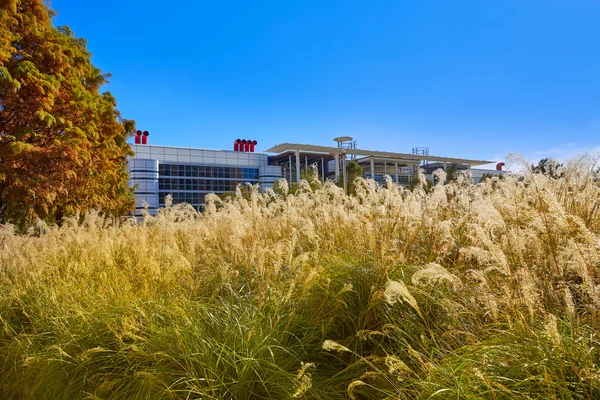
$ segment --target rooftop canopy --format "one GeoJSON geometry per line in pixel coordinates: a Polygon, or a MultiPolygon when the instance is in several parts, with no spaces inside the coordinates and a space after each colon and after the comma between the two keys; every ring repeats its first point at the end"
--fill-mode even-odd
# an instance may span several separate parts
{"type": "Polygon", "coordinates": [[[380,159],[390,159],[393,161],[404,161],[407,163],[417,163],[421,161],[444,162],[462,164],[466,164],[474,166],[494,163],[496,161],[482,160],[476,160],[457,158],[420,155],[406,153],[402,153],[345,148],[304,144],[284,143],[271,147],[265,151],[269,153],[281,153],[289,151],[294,151],[329,154],[338,154],[342,153],[359,156],[370,157],[374,157],[380,159]]]}

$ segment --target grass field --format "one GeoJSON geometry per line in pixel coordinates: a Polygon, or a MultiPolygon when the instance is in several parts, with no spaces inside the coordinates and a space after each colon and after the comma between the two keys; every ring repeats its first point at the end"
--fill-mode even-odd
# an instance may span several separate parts
{"type": "Polygon", "coordinates": [[[0,399],[531,399],[600,399],[600,186],[591,176],[592,162],[586,157],[570,162],[560,180],[527,173],[521,182],[515,177],[494,178],[475,186],[465,177],[445,185],[439,183],[427,194],[420,186],[411,192],[391,184],[380,186],[371,181],[359,181],[356,197],[349,197],[331,183],[314,189],[304,182],[295,194],[253,193],[249,202],[240,195],[224,203],[214,196],[203,214],[182,206],[170,207],[138,224],[132,221],[117,224],[92,212],[59,228],[39,224],[27,235],[15,234],[10,226],[0,227],[0,399]]]}

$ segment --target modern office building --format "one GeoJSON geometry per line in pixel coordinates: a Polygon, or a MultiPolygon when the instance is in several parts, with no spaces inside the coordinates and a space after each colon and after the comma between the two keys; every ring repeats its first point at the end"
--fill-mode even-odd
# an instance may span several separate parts
{"type": "MultiPolygon", "coordinates": [[[[206,194],[234,192],[239,184],[259,184],[262,190],[272,187],[277,180],[284,178],[291,182],[299,182],[302,172],[316,165],[319,176],[322,180],[338,178],[349,160],[354,159],[363,167],[364,177],[382,181],[387,174],[397,183],[406,185],[419,168],[429,163],[436,163],[443,168],[455,163],[463,169],[494,162],[490,161],[430,156],[426,154],[414,154],[364,150],[357,149],[354,141],[340,140],[337,147],[284,143],[270,148],[264,153],[255,153],[254,148],[257,142],[252,140],[235,140],[232,150],[216,150],[152,145],[148,144],[148,133],[138,131],[132,149],[136,154],[127,161],[130,174],[130,184],[134,189],[136,197],[136,215],[141,215],[144,208],[153,214],[160,207],[164,207],[166,195],[171,195],[174,203],[188,203],[198,210],[202,207],[206,194]]],[[[497,173],[500,171],[473,170],[474,176],[477,171],[497,173]]]]}

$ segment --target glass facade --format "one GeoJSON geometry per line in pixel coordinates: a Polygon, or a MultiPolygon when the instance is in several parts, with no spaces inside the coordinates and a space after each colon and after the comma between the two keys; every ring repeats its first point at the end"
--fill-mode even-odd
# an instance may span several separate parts
{"type": "Polygon", "coordinates": [[[165,196],[170,194],[173,199],[173,204],[186,202],[198,209],[204,202],[205,195],[209,193],[217,193],[234,192],[238,184],[245,183],[257,184],[259,181],[259,168],[248,168],[192,165],[172,164],[166,163],[164,164],[159,164],[159,177],[158,181],[159,197],[159,207],[164,207],[165,203],[165,196]]]}

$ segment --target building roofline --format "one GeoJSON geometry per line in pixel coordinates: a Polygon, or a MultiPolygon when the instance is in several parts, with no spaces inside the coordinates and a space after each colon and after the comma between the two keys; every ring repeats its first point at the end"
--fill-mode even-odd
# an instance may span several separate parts
{"type": "Polygon", "coordinates": [[[461,158],[445,157],[431,156],[402,153],[345,148],[304,144],[290,143],[285,143],[276,145],[266,150],[265,153],[282,153],[288,151],[302,151],[315,153],[334,154],[343,153],[360,156],[369,156],[381,158],[397,159],[394,161],[406,160],[407,162],[430,161],[447,162],[461,164],[468,164],[472,166],[496,163],[495,161],[466,159],[461,158]]]}
{"type": "Polygon", "coordinates": [[[266,152],[261,152],[257,151],[253,152],[242,152],[233,150],[223,149],[217,149],[197,147],[177,146],[173,146],[157,144],[136,144],[128,143],[130,147],[138,146],[143,148],[148,147],[161,147],[173,149],[197,150],[210,151],[228,152],[235,153],[250,154],[254,154],[267,155],[266,152]]]}

